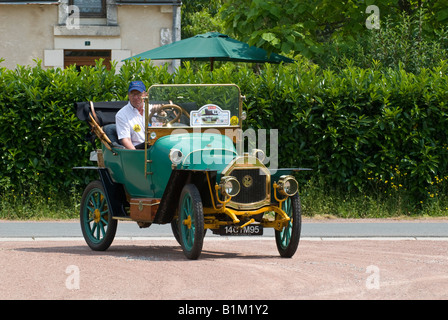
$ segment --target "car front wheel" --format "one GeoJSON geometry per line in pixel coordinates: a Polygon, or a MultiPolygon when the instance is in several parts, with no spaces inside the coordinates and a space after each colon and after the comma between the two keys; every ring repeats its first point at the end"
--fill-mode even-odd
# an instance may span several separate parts
{"type": "Polygon", "coordinates": [[[202,250],[204,234],[204,219],[202,202],[200,194],[196,186],[192,184],[188,184],[183,187],[180,199],[178,212],[179,216],[178,223],[179,236],[181,245],[185,256],[189,259],[198,259],[202,250]]]}
{"type": "Polygon", "coordinates": [[[285,200],[282,204],[282,208],[285,212],[290,218],[289,223],[280,231],[275,230],[275,236],[276,240],[277,248],[281,256],[289,258],[293,256],[297,250],[300,238],[301,228],[301,207],[299,195],[295,193],[295,195],[285,200]]]}

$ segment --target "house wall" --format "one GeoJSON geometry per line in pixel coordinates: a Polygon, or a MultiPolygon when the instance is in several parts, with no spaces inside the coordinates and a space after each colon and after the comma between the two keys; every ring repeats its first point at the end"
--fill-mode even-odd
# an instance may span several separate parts
{"type": "Polygon", "coordinates": [[[12,69],[18,65],[30,65],[34,64],[33,59],[37,59],[44,60],[44,49],[53,47],[53,25],[57,24],[58,14],[58,5],[11,5],[1,4],[0,9],[0,58],[6,59],[0,65],[12,69]]]}
{"type": "Polygon", "coordinates": [[[157,47],[161,45],[162,41],[161,37],[162,29],[167,29],[171,30],[172,26],[172,11],[170,7],[150,6],[118,6],[117,19],[122,34],[121,39],[123,48],[131,48],[131,56],[157,47]]]}
{"type": "MultiPolygon", "coordinates": [[[[114,1],[108,0],[108,14],[107,19],[91,19],[67,20],[67,10],[68,0],[61,0],[59,4],[47,4],[43,5],[33,4],[12,5],[8,4],[0,4],[0,58],[6,59],[0,65],[12,69],[19,65],[34,65],[33,59],[42,59],[44,67],[64,67],[64,50],[111,50],[111,60],[117,61],[118,67],[122,64],[122,60],[131,56],[172,42],[173,14],[173,7],[166,5],[116,5],[114,1]]],[[[154,61],[155,64],[161,64],[167,61],[154,61]]]]}

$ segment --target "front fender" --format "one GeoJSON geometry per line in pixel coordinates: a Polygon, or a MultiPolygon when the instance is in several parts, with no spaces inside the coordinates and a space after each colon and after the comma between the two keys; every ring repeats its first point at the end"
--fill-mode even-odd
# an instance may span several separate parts
{"type": "Polygon", "coordinates": [[[200,193],[203,206],[211,206],[211,198],[209,186],[214,186],[216,182],[217,170],[200,170],[178,169],[174,169],[171,174],[163,195],[157,212],[153,222],[159,224],[163,224],[171,222],[175,215],[178,207],[179,198],[183,188],[187,184],[194,184],[198,189],[200,193]]]}

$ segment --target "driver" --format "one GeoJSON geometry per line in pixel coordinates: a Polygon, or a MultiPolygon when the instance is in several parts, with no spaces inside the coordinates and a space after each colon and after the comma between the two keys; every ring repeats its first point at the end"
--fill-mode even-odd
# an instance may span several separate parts
{"type": "MultiPolygon", "coordinates": [[[[145,84],[141,81],[132,81],[129,86],[128,91],[129,102],[116,113],[116,125],[118,138],[121,144],[128,149],[144,149],[145,145],[145,128],[144,105],[143,97],[147,96],[145,84]]],[[[157,105],[150,105],[150,107],[157,107],[157,105]]]]}

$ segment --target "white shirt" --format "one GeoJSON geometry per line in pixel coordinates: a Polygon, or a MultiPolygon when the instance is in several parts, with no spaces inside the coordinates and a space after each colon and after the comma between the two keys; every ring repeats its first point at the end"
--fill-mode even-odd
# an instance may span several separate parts
{"type": "Polygon", "coordinates": [[[139,144],[145,142],[145,129],[144,108],[143,111],[143,115],[141,115],[137,109],[132,106],[130,102],[119,110],[116,115],[116,124],[118,139],[120,140],[124,138],[130,138],[134,146],[139,144]]]}

